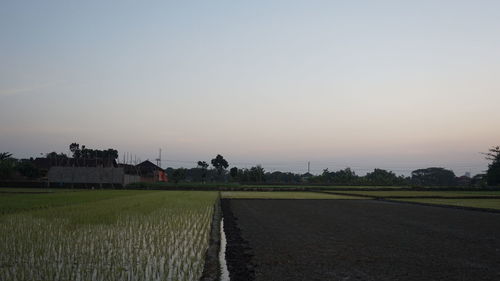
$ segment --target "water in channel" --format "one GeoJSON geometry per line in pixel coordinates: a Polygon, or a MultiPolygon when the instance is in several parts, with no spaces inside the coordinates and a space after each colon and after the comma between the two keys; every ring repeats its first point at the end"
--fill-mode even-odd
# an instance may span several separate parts
{"type": "Polygon", "coordinates": [[[226,236],[224,230],[224,221],[222,218],[221,222],[220,227],[221,247],[220,245],[219,259],[221,267],[221,281],[229,281],[230,279],[225,256],[227,240],[226,242],[226,236]]]}

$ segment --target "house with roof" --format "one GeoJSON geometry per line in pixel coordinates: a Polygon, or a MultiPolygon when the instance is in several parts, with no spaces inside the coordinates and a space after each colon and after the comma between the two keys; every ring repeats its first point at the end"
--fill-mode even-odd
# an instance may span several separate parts
{"type": "Polygon", "coordinates": [[[142,182],[168,182],[168,179],[165,170],[148,160],[147,160],[140,163],[135,166],[137,170],[142,182]]]}

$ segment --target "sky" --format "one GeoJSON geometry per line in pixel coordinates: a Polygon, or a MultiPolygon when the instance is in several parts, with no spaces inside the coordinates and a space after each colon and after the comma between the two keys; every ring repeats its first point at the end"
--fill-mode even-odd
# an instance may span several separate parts
{"type": "Polygon", "coordinates": [[[414,169],[435,166],[453,169],[458,176],[468,171],[475,174],[486,170],[488,163],[481,153],[500,143],[500,16],[500,1],[476,0],[364,1],[25,1],[2,0],[0,4],[0,152],[9,151],[19,158],[37,156],[53,151],[68,153],[69,143],[76,142],[94,148],[114,148],[137,159],[155,159],[162,147],[162,167],[193,167],[198,160],[210,161],[216,154],[222,154],[232,166],[245,167],[261,164],[267,170],[306,172],[310,160],[312,173],[351,167],[361,175],[377,167],[408,175],[414,169]]]}

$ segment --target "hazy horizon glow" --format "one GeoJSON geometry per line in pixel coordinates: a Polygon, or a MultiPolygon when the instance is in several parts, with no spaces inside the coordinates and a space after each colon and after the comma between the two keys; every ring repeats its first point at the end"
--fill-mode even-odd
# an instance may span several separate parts
{"type": "Polygon", "coordinates": [[[89,147],[113,148],[136,155],[143,160],[156,158],[160,147],[164,150],[165,166],[192,167],[197,160],[209,160],[219,152],[233,165],[241,167],[261,164],[268,170],[305,172],[309,160],[315,174],[326,168],[334,170],[350,166],[362,174],[376,167],[391,169],[399,174],[408,174],[412,169],[439,166],[453,169],[458,176],[468,171],[474,174],[487,169],[487,162],[480,153],[495,145],[500,145],[500,51],[499,1],[448,1],[278,1],[199,1],[178,3],[171,1],[105,3],[101,1],[70,2],[62,1],[1,1],[0,11],[0,151],[10,151],[17,157],[33,157],[50,151],[67,152],[69,143],[76,141],[89,147]]]}

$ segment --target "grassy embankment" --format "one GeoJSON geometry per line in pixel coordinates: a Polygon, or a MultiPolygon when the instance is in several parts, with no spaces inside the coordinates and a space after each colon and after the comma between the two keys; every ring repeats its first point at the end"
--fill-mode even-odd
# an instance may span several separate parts
{"type": "Polygon", "coordinates": [[[359,191],[354,190],[350,191],[336,191],[335,194],[344,194],[363,195],[367,196],[387,198],[400,197],[465,197],[480,197],[484,196],[489,197],[500,196],[500,191],[398,191],[359,191]]]}
{"type": "Polygon", "coordinates": [[[213,210],[213,205],[218,195],[214,192],[174,191],[161,192],[145,191],[81,191],[75,192],[44,194],[18,194],[1,196],[0,237],[0,280],[198,280],[202,272],[213,210]]]}
{"type": "Polygon", "coordinates": [[[225,192],[221,192],[221,198],[236,199],[365,199],[361,197],[350,196],[346,195],[339,195],[322,193],[306,192],[277,192],[239,191],[229,191],[225,192]]]}

